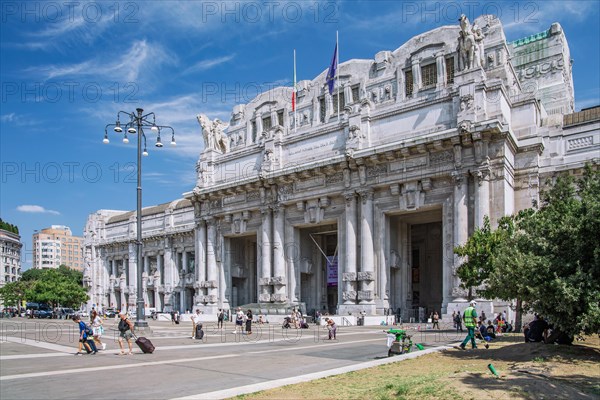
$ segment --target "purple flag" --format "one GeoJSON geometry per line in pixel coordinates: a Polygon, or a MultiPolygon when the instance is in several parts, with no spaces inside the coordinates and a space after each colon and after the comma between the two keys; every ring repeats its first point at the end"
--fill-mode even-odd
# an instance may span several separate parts
{"type": "Polygon", "coordinates": [[[332,60],[326,79],[327,82],[330,95],[333,93],[334,85],[336,77],[337,63],[338,65],[337,54],[337,42],[336,44],[332,60]]]}

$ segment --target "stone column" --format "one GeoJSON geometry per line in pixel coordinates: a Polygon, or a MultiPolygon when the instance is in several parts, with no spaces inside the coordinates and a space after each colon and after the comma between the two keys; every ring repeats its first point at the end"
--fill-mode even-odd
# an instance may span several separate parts
{"type": "Polygon", "coordinates": [[[222,237],[223,253],[223,260],[221,264],[221,268],[219,270],[219,292],[218,307],[228,309],[229,305],[228,297],[231,297],[231,282],[232,250],[231,239],[222,237]]]}
{"type": "Polygon", "coordinates": [[[263,115],[259,112],[256,113],[255,122],[257,133],[257,141],[259,140],[262,135],[263,131],[262,116],[263,115]]]}
{"type": "MultiPolygon", "coordinates": [[[[157,257],[157,271],[158,271],[160,278],[161,276],[164,282],[164,254],[161,254],[161,252],[158,252],[157,257]]],[[[157,283],[159,285],[161,285],[160,279],[157,283]]]]}
{"type": "Polygon", "coordinates": [[[174,282],[175,278],[174,274],[175,266],[173,260],[173,251],[171,247],[171,239],[167,238],[165,241],[164,257],[163,261],[164,275],[164,300],[165,311],[170,311],[175,309],[173,299],[174,282]]]}
{"type": "Polygon", "coordinates": [[[446,68],[444,54],[442,50],[436,54],[437,83],[436,88],[438,90],[443,88],[447,85],[446,78],[446,68]]]}
{"type": "MultiPolygon", "coordinates": [[[[468,238],[468,182],[464,174],[457,172],[452,175],[454,181],[453,206],[453,217],[454,227],[453,238],[454,240],[453,247],[464,244],[468,238]]],[[[460,282],[458,277],[454,276],[453,285],[453,298],[461,297],[459,286],[460,282]]],[[[462,261],[460,257],[454,254],[454,270],[460,265],[462,261]]]]}
{"type": "Polygon", "coordinates": [[[357,294],[361,305],[367,305],[374,304],[374,267],[373,222],[373,199],[374,193],[372,189],[360,191],[361,201],[361,270],[358,274],[358,280],[361,281],[361,291],[357,294]]]}
{"type": "Polygon", "coordinates": [[[297,291],[300,274],[299,269],[299,261],[300,253],[295,241],[295,235],[294,226],[291,224],[285,224],[285,238],[286,244],[284,250],[284,255],[287,266],[287,275],[289,284],[288,289],[288,298],[291,303],[297,303],[298,301],[297,291]]]}
{"type": "Polygon", "coordinates": [[[207,279],[210,283],[210,288],[208,289],[207,302],[211,305],[215,305],[217,301],[218,297],[217,285],[218,275],[216,257],[216,245],[217,239],[216,222],[215,218],[211,217],[206,219],[207,231],[207,245],[206,249],[207,255],[207,279]]]}
{"type": "Polygon", "coordinates": [[[269,284],[271,276],[271,261],[272,239],[271,231],[272,217],[272,210],[269,206],[261,208],[262,219],[261,234],[261,272],[259,281],[260,287],[259,301],[264,302],[270,302],[270,289],[269,284]]]}
{"type": "Polygon", "coordinates": [[[421,87],[422,80],[421,79],[420,60],[418,59],[413,59],[412,62],[413,87],[413,97],[417,94],[421,87]]]}
{"type": "Polygon", "coordinates": [[[180,306],[180,310],[182,313],[186,311],[186,300],[185,279],[186,271],[184,262],[186,258],[185,253],[185,249],[181,249],[183,250],[177,252],[177,259],[179,262],[179,254],[181,254],[181,263],[178,269],[180,271],[179,275],[180,297],[179,295],[180,306]]]}
{"type": "Polygon", "coordinates": [[[143,275],[142,273],[144,285],[143,286],[143,290],[142,294],[144,301],[146,307],[149,306],[149,299],[147,283],[148,276],[150,275],[150,263],[149,256],[148,254],[144,254],[143,259],[143,275]]]}
{"type": "Polygon", "coordinates": [[[286,291],[286,283],[285,260],[284,249],[285,207],[281,205],[273,209],[274,224],[273,225],[273,258],[274,292],[274,300],[278,302],[284,302],[287,300],[286,291]]]}
{"type": "Polygon", "coordinates": [[[346,229],[345,236],[345,266],[343,275],[344,287],[343,298],[344,304],[356,304],[357,289],[356,285],[357,271],[356,257],[357,247],[357,233],[356,229],[357,213],[356,196],[354,192],[344,193],[346,207],[345,212],[346,229]]]}
{"type": "Polygon", "coordinates": [[[475,227],[479,228],[483,227],[484,218],[487,214],[488,218],[490,214],[489,183],[489,168],[480,168],[475,174],[474,181],[475,179],[475,200],[474,204],[475,218],[475,227]]]}
{"type": "Polygon", "coordinates": [[[149,255],[147,254],[145,254],[143,258],[144,263],[144,267],[143,271],[147,273],[148,275],[150,272],[150,266],[149,255]]]}
{"type": "MultiPolygon", "coordinates": [[[[195,247],[196,267],[197,271],[196,273],[197,281],[201,283],[202,282],[206,281],[206,242],[207,238],[206,225],[205,221],[201,219],[197,223],[195,231],[195,247]]],[[[203,288],[198,288],[198,294],[202,299],[205,294],[203,288]]]]}
{"type": "Polygon", "coordinates": [[[396,72],[397,84],[397,90],[396,103],[398,103],[404,101],[406,96],[404,70],[403,72],[402,66],[398,65],[396,72]]]}

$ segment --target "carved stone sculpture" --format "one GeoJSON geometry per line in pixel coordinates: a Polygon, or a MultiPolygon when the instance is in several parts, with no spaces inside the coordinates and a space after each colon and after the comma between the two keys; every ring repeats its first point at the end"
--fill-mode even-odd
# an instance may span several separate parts
{"type": "Polygon", "coordinates": [[[459,20],[461,29],[459,33],[458,44],[458,48],[461,64],[461,69],[464,70],[472,69],[480,66],[483,59],[483,42],[484,36],[477,24],[471,25],[468,18],[463,13],[459,20]]]}
{"type": "Polygon", "coordinates": [[[224,130],[227,126],[217,118],[211,122],[207,116],[203,114],[197,115],[197,119],[202,129],[203,137],[205,145],[205,149],[216,150],[226,154],[229,150],[229,139],[224,132],[224,130]]]}

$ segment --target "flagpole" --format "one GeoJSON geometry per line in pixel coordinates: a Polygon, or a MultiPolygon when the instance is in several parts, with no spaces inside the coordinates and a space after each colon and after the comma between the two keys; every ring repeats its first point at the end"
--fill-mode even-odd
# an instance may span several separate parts
{"type": "Polygon", "coordinates": [[[297,109],[296,100],[297,102],[296,95],[296,49],[294,49],[293,54],[294,67],[293,76],[293,101],[294,121],[294,131],[295,133],[297,128],[297,124],[296,107],[297,109]]]}
{"type": "Polygon", "coordinates": [[[338,123],[340,120],[340,100],[339,85],[340,87],[339,78],[340,61],[339,56],[339,43],[338,32],[336,29],[336,49],[337,55],[336,53],[337,63],[336,73],[337,93],[337,115],[338,123]]]}

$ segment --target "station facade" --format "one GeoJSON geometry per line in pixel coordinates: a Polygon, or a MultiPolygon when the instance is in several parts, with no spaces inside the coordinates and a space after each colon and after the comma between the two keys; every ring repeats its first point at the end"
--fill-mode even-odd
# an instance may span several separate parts
{"type": "MultiPolygon", "coordinates": [[[[571,58],[565,34],[558,22],[536,35],[511,42],[507,41],[500,20],[487,14],[470,23],[465,17],[458,26],[443,26],[417,36],[393,51],[381,51],[372,59],[341,62],[334,91],[328,89],[327,72],[297,84],[296,111],[291,108],[292,87],[280,87],[261,94],[247,104],[235,105],[228,125],[201,114],[197,116],[206,145],[196,165],[197,186],[172,202],[143,209],[143,293],[146,305],[164,311],[202,309],[211,314],[218,309],[252,304],[276,314],[295,306],[335,314],[366,312],[371,316],[400,311],[405,317],[418,309],[446,313],[465,306],[466,295],[455,272],[461,261],[452,251],[489,217],[493,226],[501,217],[536,204],[541,184],[563,171],[579,172],[586,162],[597,161],[600,148],[600,107],[575,113],[571,58]]],[[[85,228],[85,282],[90,288],[91,303],[118,308],[136,307],[136,212],[100,210],[90,215],[85,228]]]]}

